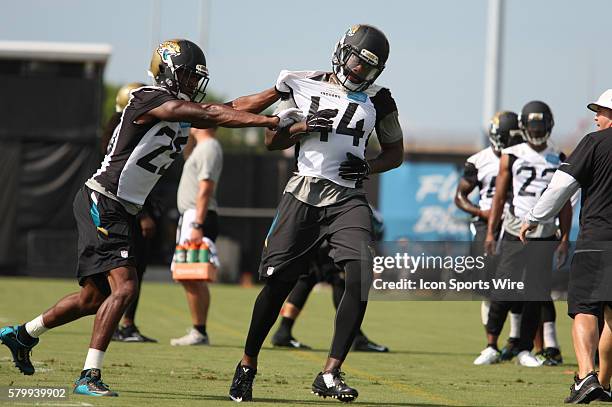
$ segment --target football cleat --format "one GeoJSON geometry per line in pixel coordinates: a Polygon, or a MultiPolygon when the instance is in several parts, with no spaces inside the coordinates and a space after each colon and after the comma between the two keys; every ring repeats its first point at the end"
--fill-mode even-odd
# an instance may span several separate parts
{"type": "Polygon", "coordinates": [[[74,386],[73,393],[83,395],[96,396],[118,397],[117,393],[110,390],[106,384],[102,382],[100,369],[87,369],[82,372],[80,378],[75,381],[74,386]]]}
{"type": "Polygon", "coordinates": [[[127,342],[146,342],[157,343],[157,340],[152,338],[147,337],[141,334],[138,329],[135,325],[130,325],[128,326],[124,326],[118,327],[113,335],[112,340],[116,341],[127,342]]]}
{"type": "Polygon", "coordinates": [[[590,372],[584,379],[580,379],[577,374],[574,377],[574,382],[570,387],[570,394],[564,401],[565,403],[578,404],[587,404],[599,398],[605,394],[604,390],[600,384],[596,372],[590,372]]]}
{"type": "Polygon", "coordinates": [[[337,399],[342,402],[353,402],[358,396],[358,392],[356,389],[352,388],[346,384],[343,378],[344,374],[337,369],[335,369],[330,372],[325,372],[327,373],[320,372],[315,379],[312,385],[312,393],[322,398],[331,397],[337,399]]]}
{"type": "Polygon", "coordinates": [[[518,344],[519,340],[518,338],[508,338],[506,345],[501,349],[500,360],[503,361],[509,361],[513,359],[519,352],[518,344]]]}
{"type": "Polygon", "coordinates": [[[519,352],[517,356],[517,364],[527,367],[539,367],[542,365],[540,361],[530,352],[526,350],[519,352]]]}
{"type": "Polygon", "coordinates": [[[371,341],[364,335],[358,335],[353,342],[352,347],[352,351],[371,352],[377,352],[384,353],[389,352],[389,348],[386,346],[377,344],[371,341]]]}
{"type": "Polygon", "coordinates": [[[21,342],[18,338],[17,334],[20,327],[16,325],[17,326],[7,326],[0,329],[0,342],[8,347],[12,354],[14,365],[25,375],[34,375],[35,369],[30,359],[32,348],[38,344],[39,340],[38,338],[34,338],[34,342],[29,346],[21,342]]]}
{"type": "Polygon", "coordinates": [[[488,345],[473,362],[474,365],[488,365],[497,363],[501,360],[500,356],[501,356],[500,352],[496,349],[488,345]]]}
{"type": "Polygon", "coordinates": [[[239,362],[236,368],[229,393],[230,399],[236,402],[248,401],[252,401],[252,390],[257,370],[257,369],[246,366],[244,366],[239,362]]]}
{"type": "Polygon", "coordinates": [[[172,346],[182,346],[205,345],[209,345],[209,339],[208,335],[202,335],[200,332],[193,328],[192,328],[187,331],[188,333],[182,337],[178,338],[173,338],[170,342],[172,346]]]}
{"type": "Polygon", "coordinates": [[[549,347],[537,353],[536,353],[535,357],[539,360],[542,365],[547,366],[557,366],[563,363],[563,359],[560,350],[556,348],[549,347]]]}
{"type": "Polygon", "coordinates": [[[274,347],[284,347],[309,350],[311,347],[307,345],[302,343],[294,338],[293,336],[284,334],[277,332],[273,336],[271,341],[274,347]]]}

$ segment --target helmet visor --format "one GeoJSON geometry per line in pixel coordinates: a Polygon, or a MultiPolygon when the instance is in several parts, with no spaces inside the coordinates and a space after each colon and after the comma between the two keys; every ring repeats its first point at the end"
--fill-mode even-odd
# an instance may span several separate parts
{"type": "Polygon", "coordinates": [[[344,66],[346,72],[345,73],[352,82],[372,81],[379,75],[380,71],[379,67],[372,64],[363,57],[354,52],[351,52],[344,66]],[[356,81],[352,79],[358,79],[356,81]]]}

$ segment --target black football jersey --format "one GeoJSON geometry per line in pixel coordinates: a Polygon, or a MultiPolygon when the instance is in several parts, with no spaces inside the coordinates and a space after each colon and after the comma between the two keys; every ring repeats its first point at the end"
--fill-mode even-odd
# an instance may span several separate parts
{"type": "Polygon", "coordinates": [[[179,155],[187,141],[190,127],[190,123],[155,121],[143,124],[138,124],[134,121],[144,114],[168,101],[176,100],[175,96],[163,88],[151,86],[147,86],[134,90],[109,143],[106,155],[100,167],[90,180],[104,189],[103,193],[118,198],[122,201],[141,206],[153,188],[164,172],[179,155]]]}

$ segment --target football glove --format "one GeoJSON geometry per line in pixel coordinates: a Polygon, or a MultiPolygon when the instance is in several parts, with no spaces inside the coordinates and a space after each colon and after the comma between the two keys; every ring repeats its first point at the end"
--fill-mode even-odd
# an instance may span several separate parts
{"type": "Polygon", "coordinates": [[[288,108],[281,111],[274,115],[279,118],[279,122],[276,129],[282,129],[304,120],[304,116],[301,110],[297,108],[288,108]]]}
{"type": "Polygon", "coordinates": [[[311,132],[332,131],[333,121],[334,117],[336,117],[338,113],[338,109],[323,109],[307,116],[306,121],[309,133],[311,132]]]}
{"type": "Polygon", "coordinates": [[[369,174],[371,170],[369,165],[365,159],[362,159],[356,156],[351,153],[346,153],[347,159],[348,160],[341,162],[339,169],[339,174],[341,178],[347,180],[356,181],[356,187],[360,187],[369,174]]]}

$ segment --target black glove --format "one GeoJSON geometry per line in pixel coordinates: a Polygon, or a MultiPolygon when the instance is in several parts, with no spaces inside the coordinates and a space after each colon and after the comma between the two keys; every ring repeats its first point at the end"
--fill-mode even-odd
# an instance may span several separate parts
{"type": "Polygon", "coordinates": [[[338,112],[338,109],[323,109],[307,116],[306,121],[308,128],[308,132],[321,132],[323,131],[332,132],[333,118],[337,116],[338,112]]]}
{"type": "Polygon", "coordinates": [[[362,184],[364,179],[367,179],[367,175],[369,175],[371,170],[366,160],[360,158],[350,153],[346,153],[347,159],[341,163],[339,169],[339,174],[342,179],[356,181],[356,187],[360,187],[362,184]]]}

